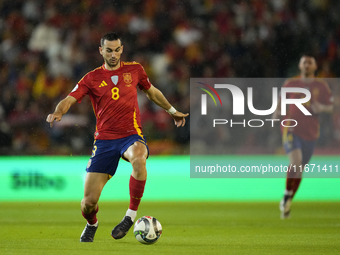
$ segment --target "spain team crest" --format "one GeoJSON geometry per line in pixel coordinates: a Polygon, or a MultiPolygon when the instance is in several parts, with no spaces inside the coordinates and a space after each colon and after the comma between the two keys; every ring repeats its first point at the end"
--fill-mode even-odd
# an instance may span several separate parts
{"type": "Polygon", "coordinates": [[[124,82],[130,84],[132,81],[131,73],[124,73],[123,76],[124,82]]]}

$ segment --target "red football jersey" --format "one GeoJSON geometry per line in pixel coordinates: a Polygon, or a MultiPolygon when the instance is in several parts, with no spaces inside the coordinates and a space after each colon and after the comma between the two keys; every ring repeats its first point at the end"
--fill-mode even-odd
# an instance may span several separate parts
{"type": "MultiPolygon", "coordinates": [[[[331,91],[327,83],[319,79],[314,79],[310,82],[305,82],[300,78],[295,78],[287,81],[282,87],[296,87],[308,89],[311,93],[311,100],[304,104],[305,108],[313,115],[305,115],[296,105],[292,104],[288,105],[287,114],[285,119],[295,119],[298,123],[296,127],[281,127],[282,134],[285,134],[289,131],[299,136],[303,139],[310,141],[315,140],[319,137],[319,125],[318,114],[314,114],[311,108],[311,104],[316,101],[322,104],[327,105],[331,105],[333,100],[331,91]]],[[[302,98],[306,96],[301,93],[287,93],[287,98],[293,99],[296,98],[302,98]]],[[[293,121],[291,124],[285,123],[285,125],[294,125],[293,121]]]]}
{"type": "Polygon", "coordinates": [[[143,68],[139,63],[133,62],[121,62],[121,66],[116,70],[107,70],[104,65],[86,74],[78,83],[69,95],[75,98],[79,104],[85,95],[89,95],[92,103],[93,108],[97,121],[96,126],[96,130],[94,135],[95,139],[104,140],[119,139],[130,135],[137,134],[142,136],[140,113],[137,100],[137,86],[142,90],[147,90],[152,86],[143,68]]]}

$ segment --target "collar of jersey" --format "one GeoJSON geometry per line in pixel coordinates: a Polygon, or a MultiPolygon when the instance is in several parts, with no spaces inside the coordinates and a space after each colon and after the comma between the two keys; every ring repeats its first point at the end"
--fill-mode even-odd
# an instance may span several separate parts
{"type": "Polygon", "coordinates": [[[114,70],[109,70],[105,68],[105,61],[102,66],[103,70],[111,72],[113,71],[117,71],[123,66],[123,62],[121,60],[120,63],[120,67],[118,69],[114,70]]]}

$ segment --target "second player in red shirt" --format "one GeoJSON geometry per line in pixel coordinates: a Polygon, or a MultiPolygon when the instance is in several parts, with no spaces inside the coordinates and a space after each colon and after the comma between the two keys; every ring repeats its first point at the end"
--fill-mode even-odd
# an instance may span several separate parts
{"type": "MultiPolygon", "coordinates": [[[[289,159],[289,171],[287,172],[286,187],[283,198],[280,203],[281,219],[290,218],[290,211],[292,200],[298,189],[302,178],[302,173],[306,164],[308,163],[312,156],[317,138],[319,137],[319,113],[324,112],[330,113],[333,108],[332,104],[333,100],[331,92],[327,84],[322,80],[315,78],[315,73],[317,66],[314,57],[307,55],[303,55],[300,60],[299,65],[300,73],[300,77],[288,80],[283,86],[286,87],[295,87],[307,89],[311,92],[311,99],[303,106],[313,115],[306,115],[295,105],[289,105],[286,118],[298,121],[296,126],[286,123],[288,127],[281,127],[283,145],[289,159]]],[[[288,93],[286,97],[291,99],[304,97],[306,95],[299,93],[288,93]]],[[[273,117],[276,120],[279,116],[281,111],[279,102],[278,107],[273,117]]]]}

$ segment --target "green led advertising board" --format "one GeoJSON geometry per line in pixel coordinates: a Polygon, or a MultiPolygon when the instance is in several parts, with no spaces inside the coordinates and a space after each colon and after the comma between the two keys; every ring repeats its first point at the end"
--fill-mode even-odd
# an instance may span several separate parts
{"type": "MultiPolygon", "coordinates": [[[[285,178],[190,178],[190,156],[152,156],[147,160],[148,177],[143,200],[154,201],[279,201],[282,196],[285,182],[285,178]]],[[[89,157],[85,156],[51,157],[30,156],[24,157],[9,156],[0,158],[0,201],[80,201],[83,196],[83,189],[86,172],[85,170],[89,157]]],[[[305,178],[302,182],[301,187],[295,199],[309,201],[315,200],[340,201],[340,178],[305,178]]],[[[121,160],[116,174],[105,187],[101,197],[101,201],[128,201],[129,197],[128,183],[132,168],[130,164],[121,160]]],[[[287,158],[283,156],[228,156],[223,157],[236,166],[246,161],[280,162],[287,163],[287,158]]],[[[312,161],[322,163],[337,162],[337,157],[328,157],[315,156],[312,161]]]]}

